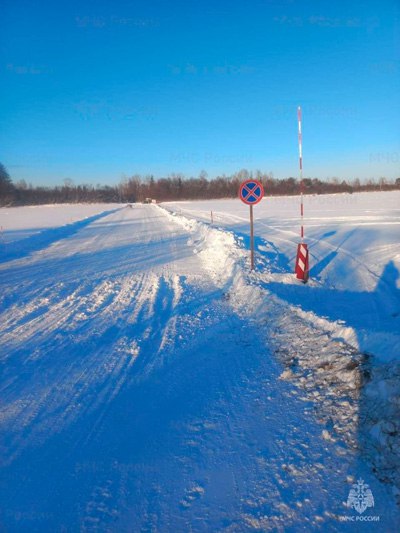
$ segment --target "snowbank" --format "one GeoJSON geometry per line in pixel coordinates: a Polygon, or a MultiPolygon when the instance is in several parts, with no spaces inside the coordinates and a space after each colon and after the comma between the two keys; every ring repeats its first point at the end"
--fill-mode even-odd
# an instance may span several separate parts
{"type": "MultiPolygon", "coordinates": [[[[400,226],[400,191],[305,196],[305,233],[310,252],[311,282],[305,287],[293,282],[293,270],[297,243],[299,239],[299,197],[266,197],[255,209],[255,241],[257,253],[258,272],[263,272],[263,279],[270,291],[283,300],[307,313],[311,322],[327,319],[325,325],[335,337],[342,339],[359,350],[375,356],[384,362],[398,360],[400,355],[400,243],[398,238],[400,226]]],[[[193,219],[209,223],[212,210],[215,226],[232,232],[248,245],[249,233],[248,207],[237,200],[163,203],[167,208],[193,219]]]]}

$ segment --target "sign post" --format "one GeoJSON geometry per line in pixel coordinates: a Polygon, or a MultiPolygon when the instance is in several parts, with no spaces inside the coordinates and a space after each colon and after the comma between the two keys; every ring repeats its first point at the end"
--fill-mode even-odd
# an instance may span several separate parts
{"type": "Polygon", "coordinates": [[[254,270],[254,232],[253,213],[253,205],[250,205],[250,236],[251,256],[251,270],[254,270]]]}
{"type": "Polygon", "coordinates": [[[242,183],[239,189],[239,197],[241,201],[250,206],[250,238],[251,260],[251,270],[254,271],[254,227],[253,210],[253,206],[260,202],[264,195],[264,190],[262,184],[258,180],[250,179],[242,183]]]}

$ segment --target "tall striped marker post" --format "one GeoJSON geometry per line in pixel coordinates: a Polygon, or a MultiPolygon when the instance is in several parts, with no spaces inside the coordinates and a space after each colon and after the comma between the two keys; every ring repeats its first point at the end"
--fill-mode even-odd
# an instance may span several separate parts
{"type": "Polygon", "coordinates": [[[304,190],[303,175],[302,141],[302,116],[301,107],[299,106],[297,110],[298,126],[298,138],[299,160],[300,195],[300,233],[301,241],[298,245],[296,258],[295,273],[297,278],[305,283],[308,281],[309,273],[309,257],[308,246],[304,242],[304,211],[303,194],[304,190]]]}
{"type": "Polygon", "coordinates": [[[299,161],[299,167],[300,189],[300,195],[301,201],[300,205],[301,221],[301,243],[304,239],[304,216],[303,193],[304,189],[303,178],[302,153],[302,118],[301,107],[299,106],[297,110],[298,124],[298,139],[299,161]]]}

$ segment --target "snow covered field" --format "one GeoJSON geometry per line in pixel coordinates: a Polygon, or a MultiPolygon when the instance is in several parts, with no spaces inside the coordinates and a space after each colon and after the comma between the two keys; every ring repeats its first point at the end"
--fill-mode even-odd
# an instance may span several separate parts
{"type": "Polygon", "coordinates": [[[292,273],[298,230],[298,198],[269,198],[256,208],[257,271],[248,273],[248,213],[238,200],[123,206],[75,206],[70,222],[65,206],[0,210],[0,226],[6,228],[0,256],[1,313],[0,317],[1,373],[1,527],[6,531],[359,531],[395,531],[400,523],[399,430],[399,260],[400,195],[396,192],[306,198],[307,240],[311,248],[311,280],[307,287],[294,281],[292,273]],[[345,523],[346,517],[362,515],[345,505],[353,482],[362,477],[374,494],[375,506],[363,512],[362,517],[379,517],[379,522],[345,523]],[[214,211],[215,225],[209,225],[210,209],[214,211]]]}

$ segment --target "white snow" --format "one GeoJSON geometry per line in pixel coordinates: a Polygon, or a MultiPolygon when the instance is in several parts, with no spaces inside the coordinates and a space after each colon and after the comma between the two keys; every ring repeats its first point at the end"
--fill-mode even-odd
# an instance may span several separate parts
{"type": "MultiPolygon", "coordinates": [[[[368,514],[379,515],[381,531],[396,531],[400,513],[395,501],[399,495],[400,369],[396,359],[399,249],[393,229],[399,224],[398,195],[374,194],[349,197],[306,199],[307,230],[314,271],[307,287],[294,281],[292,272],[297,236],[297,198],[268,199],[256,208],[257,271],[249,273],[247,209],[237,200],[174,203],[162,206],[136,205],[131,209],[112,206],[77,206],[74,222],[58,224],[60,206],[37,208],[44,230],[0,247],[0,342],[2,414],[0,418],[3,462],[1,508],[6,529],[92,531],[248,531],[344,530],[340,517],[353,513],[345,504],[351,484],[361,476],[371,487],[377,505],[368,514]],[[386,339],[390,353],[382,354],[381,339],[386,339]],[[212,208],[216,222],[211,228],[208,217],[212,208]],[[374,264],[362,263],[374,253],[374,264]],[[368,344],[369,358],[360,352],[368,344]],[[376,321],[369,320],[372,308],[376,321]]],[[[8,227],[25,229],[8,214],[8,227]]],[[[377,524],[363,523],[366,531],[377,531],[377,524]]]]}
{"type": "MultiPolygon", "coordinates": [[[[310,254],[311,282],[305,287],[295,284],[292,275],[299,236],[299,197],[267,197],[254,208],[256,244],[258,253],[259,273],[267,283],[269,290],[290,303],[309,313],[312,322],[316,319],[329,319],[331,332],[359,349],[387,361],[400,358],[400,191],[386,192],[309,196],[304,196],[305,223],[305,241],[309,246],[310,254]]],[[[200,202],[176,202],[162,205],[173,211],[209,223],[211,210],[216,227],[227,229],[244,238],[248,238],[249,232],[248,207],[236,200],[200,202]]]]}

